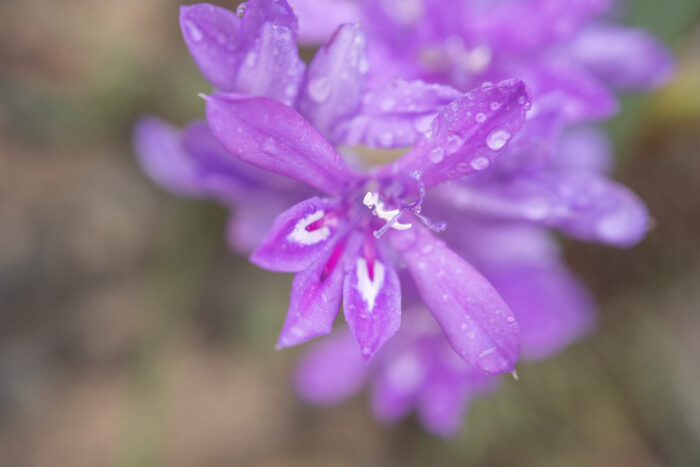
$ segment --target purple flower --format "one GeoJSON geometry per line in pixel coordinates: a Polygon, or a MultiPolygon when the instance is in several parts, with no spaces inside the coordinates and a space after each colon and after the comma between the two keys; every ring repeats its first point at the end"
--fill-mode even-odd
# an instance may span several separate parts
{"type": "Polygon", "coordinates": [[[599,19],[609,8],[610,0],[501,0],[493,1],[471,0],[412,0],[408,2],[394,2],[383,0],[290,0],[299,17],[302,39],[314,41],[327,36],[335,21],[344,22],[360,20],[369,35],[370,80],[374,83],[386,83],[396,78],[419,79],[452,85],[460,89],[469,89],[486,80],[493,81],[514,77],[525,80],[532,89],[535,105],[539,105],[554,98],[570,122],[610,117],[618,106],[609,88],[635,90],[659,87],[670,78],[673,68],[672,55],[647,32],[603,22],[599,19]]]}
{"type": "Polygon", "coordinates": [[[297,19],[285,1],[250,0],[239,16],[230,10],[204,3],[181,7],[180,21],[186,44],[202,73],[218,90],[272,98],[295,108],[334,144],[363,144],[375,147],[403,147],[413,145],[421,131],[427,131],[437,108],[456,99],[460,94],[452,88],[418,81],[408,82],[393,82],[369,90],[366,77],[369,69],[364,31],[356,24],[336,24],[327,43],[320,48],[308,67],[299,58],[297,46],[297,19]]]}
{"type": "MultiPolygon", "coordinates": [[[[496,389],[497,379],[477,371],[456,354],[420,306],[408,307],[402,328],[368,365],[364,363],[349,332],[341,331],[313,345],[300,360],[295,377],[296,390],[304,400],[317,405],[335,404],[355,394],[365,385],[369,385],[373,412],[379,420],[394,423],[415,409],[425,429],[439,436],[451,436],[457,432],[471,401],[479,395],[496,389]]],[[[472,220],[458,227],[456,249],[481,271],[500,293],[519,323],[523,360],[537,360],[549,357],[592,329],[595,319],[593,303],[585,289],[563,264],[557,244],[543,229],[518,223],[487,222],[472,220]]]]}
{"type": "Polygon", "coordinates": [[[220,93],[207,98],[207,118],[214,134],[232,155],[260,168],[281,174],[317,189],[323,195],[305,200],[277,216],[273,228],[250,258],[255,264],[272,270],[297,273],[293,283],[290,308],[277,346],[287,347],[330,332],[342,301],[346,319],[367,360],[398,330],[401,312],[401,294],[396,260],[404,261],[425,304],[435,317],[456,352],[478,369],[488,373],[511,371],[519,353],[518,328],[513,315],[495,290],[479,273],[428,231],[442,229],[420,214],[426,189],[485,169],[523,125],[531,98],[522,82],[513,80],[475,89],[442,108],[411,151],[394,163],[363,174],[351,169],[331,144],[305,119],[292,108],[269,98],[220,93]]]}

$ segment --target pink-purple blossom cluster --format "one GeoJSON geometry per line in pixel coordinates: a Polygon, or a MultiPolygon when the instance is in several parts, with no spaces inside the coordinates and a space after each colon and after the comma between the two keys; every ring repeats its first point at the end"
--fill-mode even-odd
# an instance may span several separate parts
{"type": "Polygon", "coordinates": [[[281,349],[330,333],[341,307],[348,326],[316,345],[302,361],[295,381],[301,396],[315,403],[340,401],[370,382],[373,408],[379,419],[396,420],[415,408],[426,428],[442,436],[456,432],[471,398],[496,386],[499,373],[512,372],[519,358],[548,358],[590,330],[596,321],[591,297],[565,266],[550,229],[584,240],[622,247],[634,246],[648,230],[648,211],[636,195],[608,177],[613,162],[607,138],[594,124],[613,115],[617,108],[615,90],[656,88],[672,74],[672,56],[646,32],[620,27],[605,19],[608,0],[405,0],[289,0],[250,0],[235,12],[207,3],[181,7],[180,22],[185,41],[198,67],[216,89],[206,100],[206,121],[195,122],[180,130],[152,116],[140,121],[135,130],[136,151],[146,172],[162,186],[184,196],[213,199],[231,208],[228,238],[231,246],[265,269],[295,273],[287,315],[277,344],[281,349]],[[363,167],[354,147],[405,148],[405,155],[383,166],[363,167]],[[308,66],[299,57],[298,41],[323,42],[308,66]]]}

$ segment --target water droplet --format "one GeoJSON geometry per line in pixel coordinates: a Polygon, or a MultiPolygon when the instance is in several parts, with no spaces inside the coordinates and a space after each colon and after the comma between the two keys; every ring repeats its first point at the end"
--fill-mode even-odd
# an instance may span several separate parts
{"type": "Polygon", "coordinates": [[[490,162],[486,157],[479,157],[475,159],[471,162],[471,164],[472,168],[478,171],[484,170],[485,169],[489,166],[490,162]]]}
{"type": "Polygon", "coordinates": [[[430,151],[429,154],[429,158],[431,162],[435,164],[439,163],[443,160],[444,154],[444,149],[441,147],[436,147],[430,151]]]}
{"type": "Polygon", "coordinates": [[[518,104],[523,105],[525,102],[525,98],[524,96],[520,96],[517,100],[518,104]]]}
{"type": "Polygon", "coordinates": [[[257,55],[255,52],[251,52],[246,55],[245,62],[246,67],[251,67],[255,66],[257,59],[257,55]]]}
{"type": "Polygon", "coordinates": [[[485,114],[480,112],[475,116],[475,121],[478,123],[482,123],[486,120],[486,116],[485,114]]]}
{"type": "Polygon", "coordinates": [[[515,319],[513,316],[509,316],[508,318],[507,316],[507,321],[511,323],[512,323],[516,320],[515,319]]]}
{"type": "Polygon", "coordinates": [[[491,102],[490,105],[491,110],[495,111],[499,109],[501,105],[500,104],[500,103],[493,101],[495,102],[491,102]]]}
{"type": "Polygon", "coordinates": [[[504,147],[512,135],[507,130],[493,130],[487,137],[486,142],[488,147],[493,151],[497,151],[504,147]]]}
{"type": "Polygon", "coordinates": [[[392,109],[395,105],[395,100],[391,98],[387,98],[381,102],[380,106],[383,111],[388,111],[392,109]]]}
{"type": "Polygon", "coordinates": [[[425,116],[417,118],[414,123],[415,129],[421,133],[425,133],[431,130],[431,126],[435,116],[434,114],[430,114],[425,116]]]}
{"type": "Polygon", "coordinates": [[[197,42],[201,41],[203,38],[203,33],[201,29],[191,20],[184,20],[184,24],[189,36],[192,41],[197,42]]]}
{"type": "Polygon", "coordinates": [[[325,78],[321,77],[321,78],[312,79],[308,85],[308,92],[311,98],[317,102],[322,102],[328,99],[330,95],[331,91],[331,86],[329,81],[325,78]]]}
{"type": "Polygon", "coordinates": [[[277,148],[274,139],[270,138],[269,138],[264,141],[262,148],[265,152],[272,154],[276,152],[277,148]]]}
{"type": "Polygon", "coordinates": [[[394,141],[394,134],[388,131],[386,132],[381,134],[379,138],[380,144],[381,142],[382,147],[388,147],[392,145],[394,141]]]}
{"type": "Polygon", "coordinates": [[[359,62],[358,65],[358,71],[362,74],[364,74],[368,72],[370,65],[368,60],[366,57],[362,57],[359,62]]]}
{"type": "Polygon", "coordinates": [[[464,141],[457,135],[452,135],[448,136],[446,141],[446,145],[447,155],[452,154],[459,150],[462,145],[463,145],[464,141]]]}
{"type": "Polygon", "coordinates": [[[293,97],[296,93],[297,92],[297,88],[295,84],[293,83],[288,84],[285,89],[285,94],[289,97],[293,97]]]}
{"type": "Polygon", "coordinates": [[[236,13],[240,19],[241,18],[242,18],[246,10],[247,6],[247,2],[242,2],[244,3],[239,4],[237,8],[236,9],[236,13]]]}
{"type": "Polygon", "coordinates": [[[459,107],[459,106],[457,102],[458,101],[454,101],[449,104],[449,108],[454,111],[457,111],[459,107]]]}

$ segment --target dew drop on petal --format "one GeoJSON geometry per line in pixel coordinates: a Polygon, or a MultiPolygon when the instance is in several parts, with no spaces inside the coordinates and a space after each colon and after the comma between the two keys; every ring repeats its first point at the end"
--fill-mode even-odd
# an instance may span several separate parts
{"type": "Polygon", "coordinates": [[[508,140],[510,139],[511,135],[508,131],[504,130],[494,130],[487,136],[486,141],[487,146],[493,151],[497,151],[504,147],[508,140]]]}
{"type": "Polygon", "coordinates": [[[486,119],[486,115],[483,113],[477,113],[477,115],[475,117],[475,121],[478,123],[483,123],[486,119]]]}
{"type": "Polygon", "coordinates": [[[523,105],[525,102],[525,98],[524,96],[520,96],[517,100],[517,101],[519,105],[523,105]]]}
{"type": "Polygon", "coordinates": [[[322,102],[328,99],[330,95],[331,91],[331,86],[329,81],[325,78],[321,77],[322,78],[316,78],[311,80],[308,85],[308,92],[311,98],[317,102],[322,102]]]}
{"type": "Polygon", "coordinates": [[[486,157],[479,157],[475,159],[471,162],[471,164],[472,168],[478,171],[484,170],[485,169],[489,166],[490,162],[486,157]]]}
{"type": "Polygon", "coordinates": [[[203,38],[203,33],[199,27],[191,20],[185,20],[184,23],[186,29],[191,40],[195,42],[200,42],[203,38]]]}
{"type": "Polygon", "coordinates": [[[495,102],[491,102],[490,105],[491,110],[495,111],[499,109],[500,107],[500,103],[493,101],[495,102]]]}
{"type": "Polygon", "coordinates": [[[246,55],[245,61],[245,65],[248,67],[252,68],[256,63],[257,59],[257,55],[255,52],[251,52],[246,55]]]}
{"type": "Polygon", "coordinates": [[[446,141],[446,145],[447,155],[452,154],[459,150],[463,144],[463,140],[458,135],[454,135],[454,134],[447,137],[446,141]]]}
{"type": "Polygon", "coordinates": [[[441,147],[434,147],[429,153],[429,158],[431,162],[435,164],[439,163],[443,160],[444,154],[444,149],[441,147]]]}

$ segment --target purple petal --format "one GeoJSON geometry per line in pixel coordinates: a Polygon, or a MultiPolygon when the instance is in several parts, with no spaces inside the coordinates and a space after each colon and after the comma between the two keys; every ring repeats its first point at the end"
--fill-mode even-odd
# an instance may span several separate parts
{"type": "Polygon", "coordinates": [[[309,67],[306,82],[299,101],[299,111],[324,135],[330,136],[332,128],[338,121],[351,115],[359,109],[367,71],[369,66],[365,52],[365,36],[358,24],[344,24],[337,29],[328,43],[319,49],[309,67]]]}
{"type": "Polygon", "coordinates": [[[330,194],[339,193],[358,180],[357,175],[352,172],[342,158],[323,136],[293,109],[271,99],[250,97],[232,94],[216,94],[207,99],[207,117],[213,132],[228,150],[241,159],[261,168],[290,177],[330,194]]]}
{"type": "Polygon", "coordinates": [[[343,275],[344,251],[344,241],[333,245],[328,245],[326,254],[322,255],[307,269],[296,274],[292,284],[289,309],[276,348],[290,347],[331,332],[333,323],[339,311],[341,300],[343,275]]]}
{"type": "Polygon", "coordinates": [[[510,309],[487,280],[441,241],[421,227],[414,225],[410,230],[392,233],[392,243],[401,253],[415,282],[422,299],[438,322],[453,348],[468,362],[486,373],[494,374],[512,371],[520,350],[518,326],[510,309]]]}
{"type": "Polygon", "coordinates": [[[295,43],[298,26],[296,15],[286,0],[251,0],[246,3],[241,24],[241,29],[246,42],[254,42],[263,25],[267,23],[280,27],[286,28],[293,34],[292,38],[295,43]]]}
{"type": "Polygon", "coordinates": [[[547,109],[528,119],[519,133],[509,142],[495,162],[492,170],[485,172],[485,175],[493,174],[499,176],[511,176],[515,174],[537,170],[549,166],[557,156],[557,151],[561,136],[562,120],[560,111],[553,109],[547,109]]]}
{"type": "Polygon", "coordinates": [[[553,43],[564,40],[572,36],[593,17],[602,13],[608,9],[610,0],[570,0],[565,2],[554,0],[509,0],[497,2],[482,2],[483,7],[473,13],[473,33],[488,38],[488,42],[499,48],[517,53],[551,46],[553,43]]]}
{"type": "Polygon", "coordinates": [[[181,133],[177,128],[160,119],[153,117],[146,117],[139,120],[135,126],[133,139],[136,153],[140,163],[146,173],[160,185],[176,194],[187,196],[201,196],[205,194],[199,177],[198,164],[183,147],[181,133]]]}
{"type": "Polygon", "coordinates": [[[544,172],[522,176],[498,183],[489,181],[455,187],[450,198],[454,206],[487,217],[535,222],[559,228],[568,234],[581,240],[594,241],[622,247],[629,247],[639,242],[648,230],[648,212],[642,201],[627,188],[592,172],[572,171],[544,172]]]}
{"type": "Polygon", "coordinates": [[[243,255],[249,255],[256,248],[260,245],[261,241],[270,230],[277,215],[284,207],[280,206],[283,200],[268,196],[260,199],[260,202],[237,203],[228,221],[226,229],[226,236],[229,247],[236,252],[243,255]]]}
{"type": "Polygon", "coordinates": [[[394,422],[406,416],[416,402],[419,393],[428,375],[428,362],[423,352],[415,346],[408,347],[391,353],[386,357],[386,362],[376,376],[371,393],[372,409],[377,418],[386,422],[394,422]]]}
{"type": "Polygon", "coordinates": [[[522,346],[522,357],[532,360],[546,358],[560,351],[575,340],[590,332],[595,320],[593,301],[583,286],[564,266],[555,263],[551,265],[503,264],[485,271],[487,276],[513,311],[520,326],[522,346]]]}
{"type": "Polygon", "coordinates": [[[418,404],[418,415],[421,423],[429,432],[442,437],[451,437],[459,431],[466,411],[467,401],[462,382],[453,374],[444,371],[438,372],[434,371],[422,391],[418,404]]]}
{"type": "Polygon", "coordinates": [[[221,90],[241,92],[250,95],[272,97],[288,104],[294,103],[306,65],[299,59],[296,44],[296,19],[286,3],[267,0],[251,0],[248,4],[242,22],[234,12],[206,3],[181,7],[180,23],[186,43],[195,61],[206,78],[221,90]]]}
{"type": "Polygon", "coordinates": [[[457,178],[486,169],[512,136],[518,132],[525,122],[525,114],[530,105],[530,97],[525,85],[520,80],[510,80],[494,85],[481,86],[443,108],[433,122],[431,132],[420,140],[414,149],[396,162],[381,169],[379,174],[389,176],[397,173],[408,174],[415,171],[420,172],[425,186],[429,187],[445,181],[457,178]]]}
{"type": "Polygon", "coordinates": [[[295,376],[295,387],[299,395],[308,402],[319,405],[329,405],[337,403],[355,394],[360,390],[367,378],[368,368],[357,347],[356,342],[351,333],[346,330],[336,333],[315,344],[302,357],[296,369],[295,376]]]}
{"type": "Polygon", "coordinates": [[[300,33],[300,41],[313,44],[325,42],[336,30],[337,26],[344,23],[349,23],[357,21],[360,17],[359,6],[357,2],[350,0],[323,0],[323,7],[318,0],[289,0],[289,3],[297,16],[299,20],[300,33]]]}
{"type": "Polygon", "coordinates": [[[226,90],[234,90],[239,66],[242,61],[240,39],[240,21],[237,15],[228,9],[205,3],[188,6],[180,6],[180,24],[185,41],[192,56],[204,76],[218,88],[226,90]]]}
{"type": "Polygon", "coordinates": [[[239,92],[253,96],[263,96],[275,99],[288,105],[292,105],[295,101],[305,72],[305,63],[299,58],[293,32],[284,26],[267,22],[262,25],[256,41],[247,48],[245,56],[239,70],[235,86],[221,89],[239,92]]]}
{"type": "Polygon", "coordinates": [[[303,201],[285,211],[276,218],[272,227],[249,260],[255,264],[266,269],[282,272],[297,272],[306,269],[326,250],[328,245],[335,242],[340,232],[338,215],[334,212],[338,207],[337,201],[315,197],[303,201]]]}
{"type": "Polygon", "coordinates": [[[343,305],[345,318],[362,351],[363,357],[368,361],[399,328],[401,319],[401,289],[398,275],[390,263],[380,251],[366,251],[375,249],[375,238],[364,238],[365,246],[361,237],[350,249],[355,253],[348,256],[343,291],[343,305]]]}
{"type": "Polygon", "coordinates": [[[432,123],[440,108],[460,97],[460,93],[451,87],[417,81],[408,82],[403,80],[395,80],[389,84],[365,93],[360,111],[352,119],[342,122],[334,130],[334,139],[349,145],[365,145],[371,147],[387,148],[413,146],[420,136],[431,130],[432,123]]]}
{"type": "Polygon", "coordinates": [[[533,106],[533,115],[538,112],[553,109],[559,110],[567,123],[575,123],[605,119],[614,115],[618,110],[618,102],[614,95],[600,80],[584,67],[567,59],[559,58],[533,64],[528,68],[523,68],[520,75],[532,87],[535,98],[533,106]]]}
{"type": "Polygon", "coordinates": [[[607,174],[611,173],[614,163],[614,157],[612,145],[606,132],[600,128],[589,126],[580,127],[567,129],[563,134],[559,146],[558,155],[553,162],[553,167],[564,169],[574,169],[587,170],[607,174]]]}
{"type": "Polygon", "coordinates": [[[670,51],[651,35],[642,29],[628,28],[604,24],[600,24],[587,28],[578,35],[571,46],[571,53],[581,62],[592,69],[605,81],[616,88],[627,90],[641,90],[660,87],[672,77],[674,70],[674,59],[670,51]]]}

